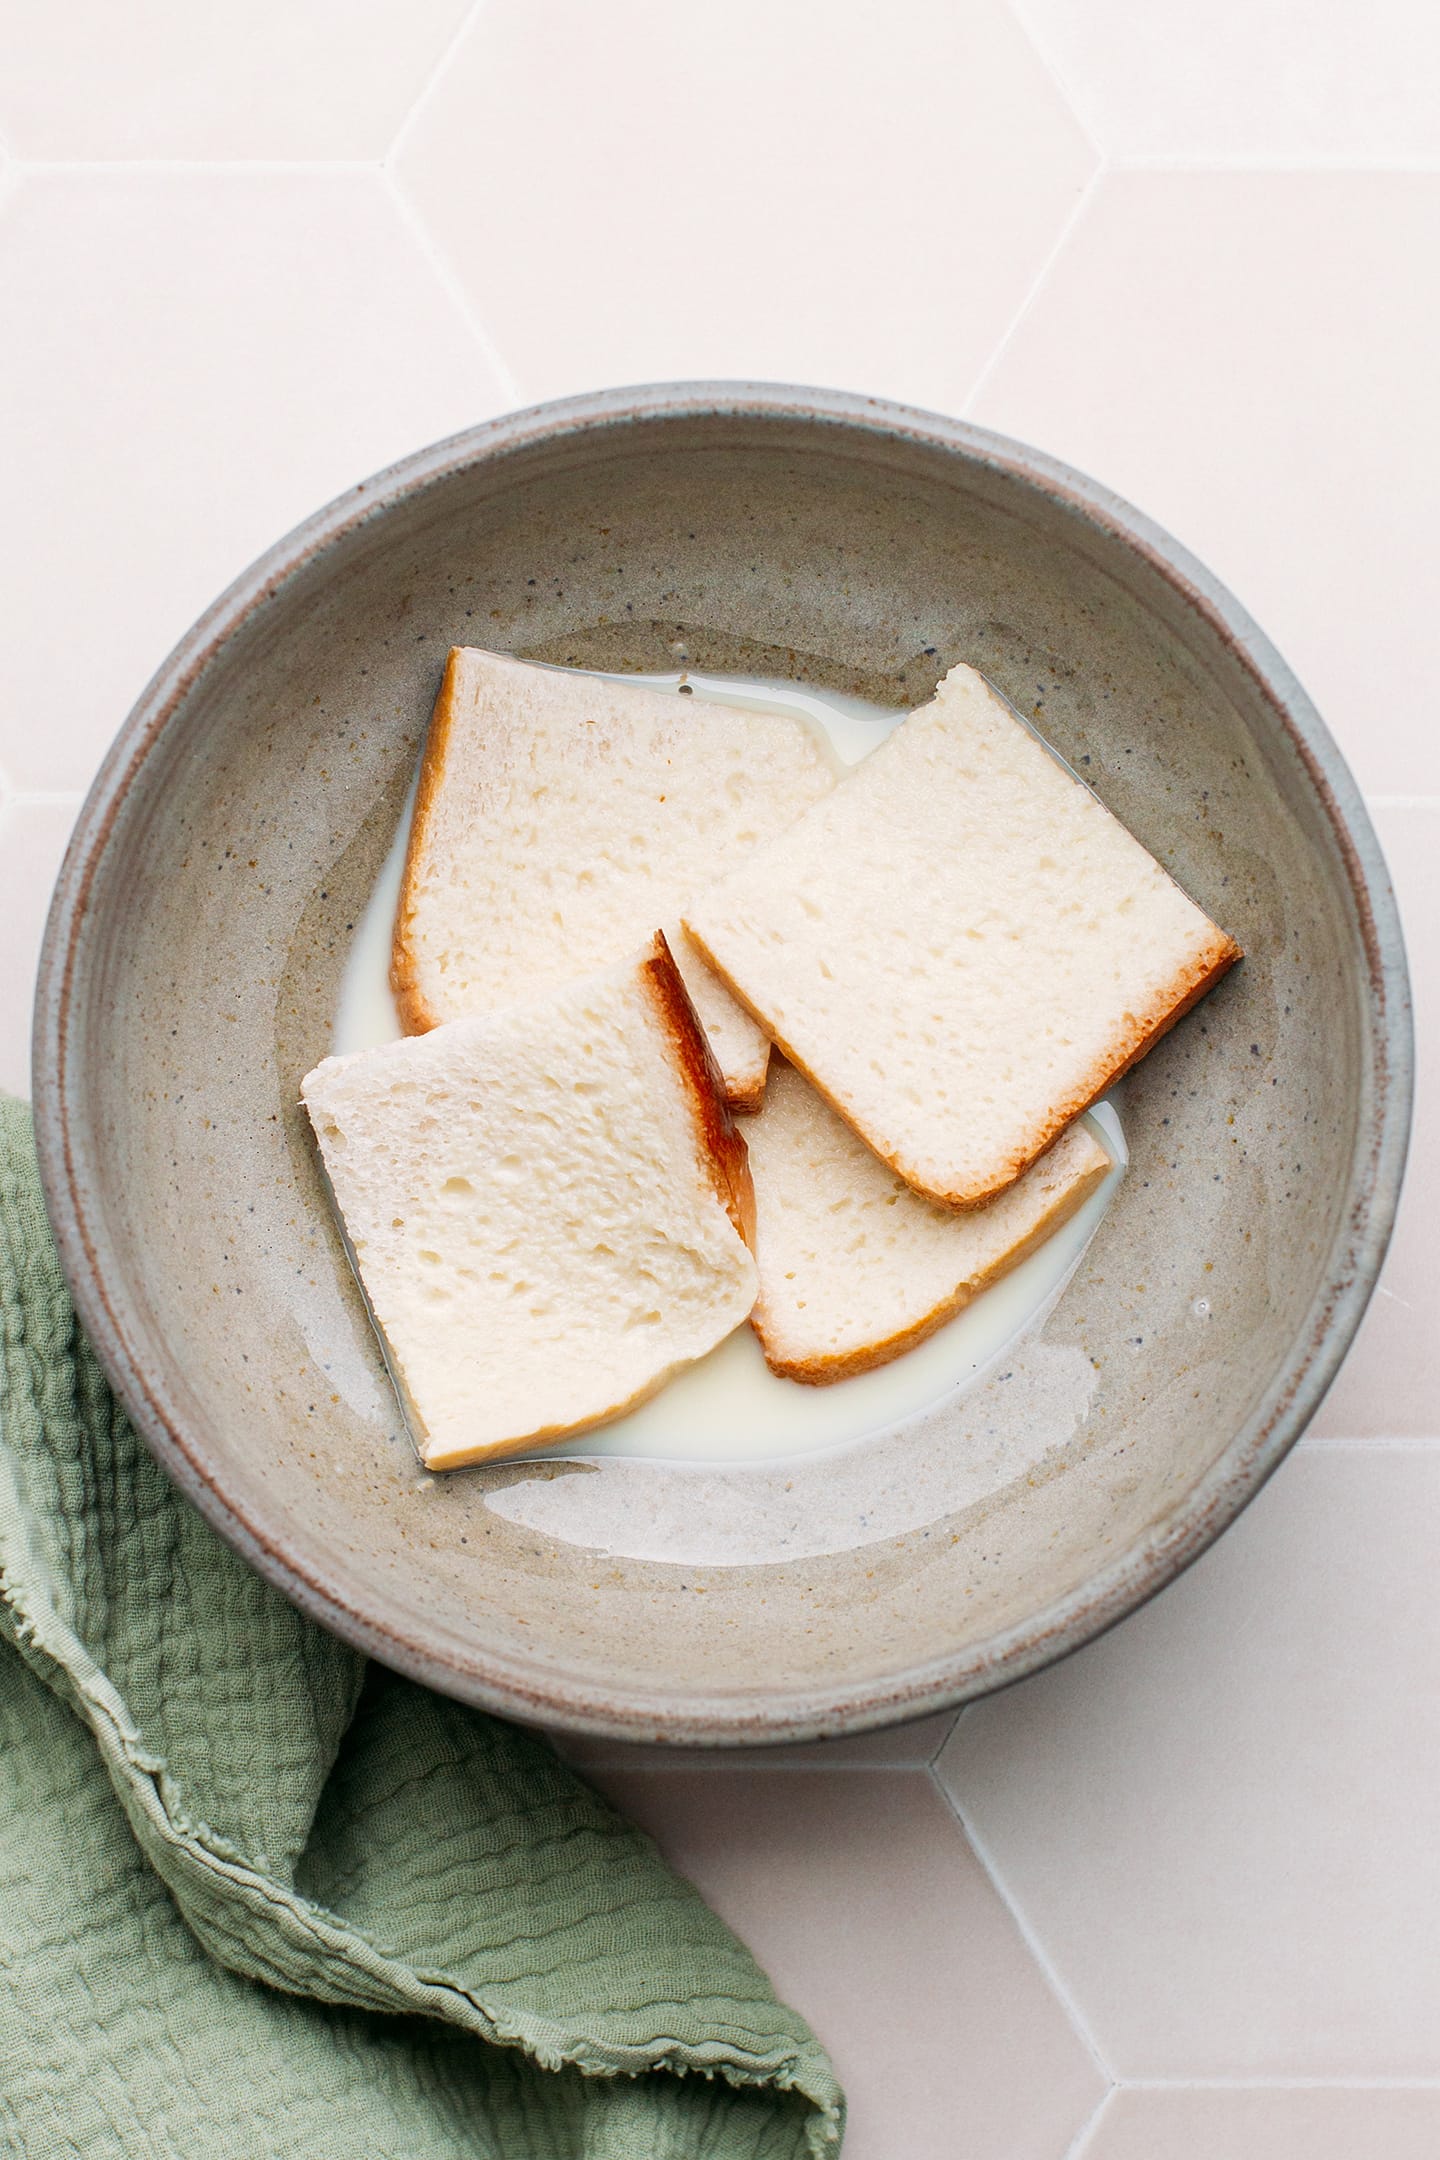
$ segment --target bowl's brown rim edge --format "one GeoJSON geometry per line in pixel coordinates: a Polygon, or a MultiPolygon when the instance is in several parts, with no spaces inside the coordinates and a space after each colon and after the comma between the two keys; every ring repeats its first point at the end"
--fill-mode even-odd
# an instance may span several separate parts
{"type": "Polygon", "coordinates": [[[64,1271],[85,1329],[146,1444],[212,1526],[305,1612],[371,1656],[439,1690],[497,1714],[601,1738],[696,1747],[790,1743],[853,1734],[956,1707],[1055,1662],[1136,1610],[1194,1561],[1256,1494],[1304,1431],[1338,1370],[1367,1306],[1389,1240],[1403,1174],[1413,1095],[1413,1048],[1408,977],[1396,901],[1377,838],[1345,761],[1290,668],[1230,592],[1169,534],[1108,489],[1043,453],[970,424],[853,393],[744,382],[643,385],[561,400],[490,420],[410,456],[349,490],[282,539],[229,586],[163,662],[121,728],[84,802],[64,860],[46,924],[37,986],[32,1086],[42,1184],[64,1271]],[[1128,549],[1173,588],[1247,673],[1289,738],[1334,832],[1347,872],[1365,957],[1372,1059],[1343,1216],[1319,1291],[1284,1367],[1251,1418],[1171,1514],[1088,1582],[1009,1630],[884,1682],[747,1696],[723,1693],[677,1699],[566,1681],[541,1661],[489,1657],[482,1668],[376,1625],[324,1576],[227,1500],[169,1407],[107,1291],[98,1206],[83,1172],[69,1046],[90,891],[122,804],[195,681],[238,628],[329,544],[395,503],[469,465],[639,422],[722,418],[807,424],[938,450],[1011,478],[1128,549]]]}

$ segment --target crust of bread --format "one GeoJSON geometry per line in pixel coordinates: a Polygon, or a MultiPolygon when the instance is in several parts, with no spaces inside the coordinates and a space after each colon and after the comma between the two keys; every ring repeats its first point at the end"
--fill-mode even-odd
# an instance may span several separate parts
{"type": "MultiPolygon", "coordinates": [[[[674,1064],[689,1097],[697,1132],[717,1195],[738,1232],[753,1253],[755,1241],[755,1200],[746,1144],[726,1100],[716,1062],[663,933],[658,933],[641,963],[641,975],[674,1064]]],[[[621,1402],[576,1421],[551,1427],[480,1449],[427,1452],[424,1440],[416,1439],[425,1467],[438,1472],[506,1459],[595,1430],[624,1415],[655,1395],[673,1375],[667,1371],[621,1402]]]]}
{"type": "Polygon", "coordinates": [[[1044,1219],[992,1266],[958,1287],[921,1319],[887,1337],[833,1357],[790,1359],[767,1337],[762,1297],[750,1319],[769,1368],[781,1377],[812,1386],[827,1385],[878,1368],[929,1338],[982,1292],[1010,1272],[1067,1222],[1106,1178],[1113,1164],[1100,1164],[1061,1195],[1044,1219]]]}
{"type": "Polygon", "coordinates": [[[392,942],[390,980],[403,1028],[408,1035],[430,1032],[441,1021],[420,989],[417,958],[412,939],[415,883],[428,840],[429,827],[443,775],[453,724],[458,675],[465,648],[451,647],[424,744],[392,942]]]}
{"type": "Polygon", "coordinates": [[[711,1167],[715,1190],[738,1232],[753,1253],[755,1242],[756,1205],[747,1147],[726,1097],[718,1066],[663,932],[658,932],[642,964],[643,977],[676,1066],[687,1089],[702,1147],[711,1167]]]}
{"type": "MultiPolygon", "coordinates": [[[[410,1428],[424,1468],[437,1473],[478,1466],[530,1453],[536,1449],[590,1433],[618,1419],[652,1398],[674,1377],[674,1368],[660,1375],[620,1403],[579,1420],[545,1428],[537,1432],[485,1446],[439,1449],[428,1453],[418,1425],[410,1428]]],[[[409,1423],[408,1399],[403,1399],[409,1423]]]]}
{"type": "MultiPolygon", "coordinates": [[[[683,1083],[715,1191],[740,1236],[753,1253],[755,1241],[755,1198],[746,1144],[726,1100],[718,1066],[662,932],[640,962],[643,985],[652,1002],[670,1057],[683,1083]]],[[[334,1216],[419,1458],[426,1469],[438,1473],[505,1460],[595,1430],[639,1407],[668,1383],[674,1372],[666,1371],[620,1402],[582,1418],[488,1445],[446,1449],[435,1446],[376,1315],[332,1192],[334,1216]]],[[[417,799],[417,827],[426,783],[422,770],[421,794],[417,799]]],[[[317,1147],[316,1158],[329,1186],[323,1155],[317,1147]]],[[[409,1032],[429,1032],[434,1020],[409,1032]]]]}
{"type": "Polygon", "coordinates": [[[1053,1145],[1063,1131],[1149,1051],[1244,955],[1236,940],[1220,930],[1142,1016],[1129,1015],[1112,1048],[1070,1096],[1054,1106],[1023,1149],[1010,1158],[1002,1175],[984,1189],[950,1190],[924,1182],[909,1163],[874,1142],[781,1033],[753,1005],[688,919],[683,926],[705,959],[740,1004],[770,1034],[773,1046],[801,1073],[852,1131],[918,1194],[940,1206],[962,1213],[985,1205],[1005,1192],[1053,1145]]]}
{"type": "MultiPolygon", "coordinates": [[[[724,1098],[732,1110],[740,1114],[753,1114],[762,1107],[768,1079],[771,1051],[768,1036],[762,1035],[756,1062],[745,1071],[721,1068],[721,1086],[724,1098]]],[[[682,925],[678,934],[693,961],[709,972],[714,973],[682,925]]],[[[710,1039],[698,1006],[695,1012],[708,1043],[710,1039]]],[[[677,959],[676,964],[690,997],[689,983],[677,959]]],[[[671,958],[675,959],[675,947],[671,945],[671,958]]]]}
{"type": "MultiPolygon", "coordinates": [[[[413,1445],[423,1467],[438,1474],[509,1458],[586,1433],[612,1422],[654,1397],[674,1376],[673,1369],[659,1375],[629,1397],[607,1409],[564,1424],[548,1426],[537,1432],[488,1445],[445,1449],[431,1444],[429,1429],[408,1386],[376,1314],[324,1166],[323,1155],[317,1145],[314,1156],[331,1197],[332,1211],[355,1281],[364,1304],[413,1445]]],[[[749,1184],[748,1158],[743,1175],[749,1184]]]]}
{"type": "Polygon", "coordinates": [[[769,1054],[771,1046],[767,1041],[765,1065],[757,1080],[747,1077],[743,1087],[739,1084],[726,1088],[722,1080],[722,1094],[727,1107],[738,1115],[754,1115],[763,1107],[769,1071],[769,1054]]]}

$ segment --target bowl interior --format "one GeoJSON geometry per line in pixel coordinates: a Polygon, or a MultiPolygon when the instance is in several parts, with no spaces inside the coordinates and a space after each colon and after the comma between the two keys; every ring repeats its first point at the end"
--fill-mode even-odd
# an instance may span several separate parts
{"type": "Polygon", "coordinates": [[[1323,1314],[1373,1149],[1376,1055],[1372,935],[1333,807],[1243,657],[1158,567],[1062,500],[982,456],[894,430],[795,417],[694,412],[557,429],[499,454],[453,460],[332,532],[196,648],[161,726],[68,874],[88,880],[62,997],[51,960],[70,1193],[84,1229],[65,1241],[86,1310],[153,1440],[203,1505],[302,1598],[380,1653],[459,1693],[563,1724],[682,1738],[787,1737],[921,1711],[1034,1662],[1165,1579],[1254,1481],[1323,1314]],[[766,672],[912,706],[962,657],[988,674],[1245,949],[1246,961],[1124,1084],[1132,1169],[1077,1276],[1043,1327],[965,1396],[837,1457],[728,1472],[619,1461],[423,1474],[408,1445],[322,1193],[296,1083],[326,1050],[348,938],[395,828],[447,647],[460,640],[576,665],[766,672]]]}

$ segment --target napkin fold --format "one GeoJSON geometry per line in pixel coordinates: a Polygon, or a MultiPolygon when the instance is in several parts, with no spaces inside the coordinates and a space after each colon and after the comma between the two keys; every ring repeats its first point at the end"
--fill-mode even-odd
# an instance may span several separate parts
{"type": "Polygon", "coordinates": [[[697,1893],[538,1739],[376,1668],[305,1619],[217,1538],[152,1461],[114,1397],[75,1319],[42,1206],[27,1107],[0,1101],[0,1809],[0,2144],[23,2153],[233,2160],[698,2160],[818,2160],[839,2150],[844,2103],[823,2050],[697,1893]]]}

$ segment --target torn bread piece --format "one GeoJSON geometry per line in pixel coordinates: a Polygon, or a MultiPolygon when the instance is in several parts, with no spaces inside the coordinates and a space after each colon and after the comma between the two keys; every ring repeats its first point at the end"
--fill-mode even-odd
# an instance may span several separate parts
{"type": "Polygon", "coordinates": [[[301,1086],[356,1268],[422,1461],[434,1471],[495,1459],[584,1430],[628,1410],[742,1324],[754,1303],[753,1196],[744,1143],[721,1096],[714,1062],[662,937],[647,951],[550,996],[345,1057],[325,1059],[301,1086]]]}
{"type": "Polygon", "coordinates": [[[957,1213],[921,1198],[859,1139],[794,1068],[775,1060],[762,1110],[744,1123],[756,1196],[760,1293],[751,1319],[768,1363],[778,1375],[813,1385],[837,1381],[886,1363],[923,1341],[1022,1260],[1077,1211],[1114,1166],[1088,1120],[1077,1123],[1003,1195],[981,1208],[957,1213]]]}
{"type": "Polygon", "coordinates": [[[745,859],[833,787],[839,769],[816,733],[794,715],[759,713],[468,648],[450,654],[425,748],[394,937],[392,979],[406,1030],[417,1033],[468,1013],[494,1010],[621,958],[663,928],[714,1050],[731,1104],[754,1108],[762,1095],[770,1047],[764,1032],[718,980],[678,925],[685,906],[713,876],[745,859]]]}
{"type": "Polygon", "coordinates": [[[934,696],[782,836],[695,901],[684,920],[700,947],[782,1050],[876,1153],[920,1193],[948,1208],[980,1207],[1004,1191],[1240,957],[1240,951],[972,668],[955,667],[934,696]]]}

